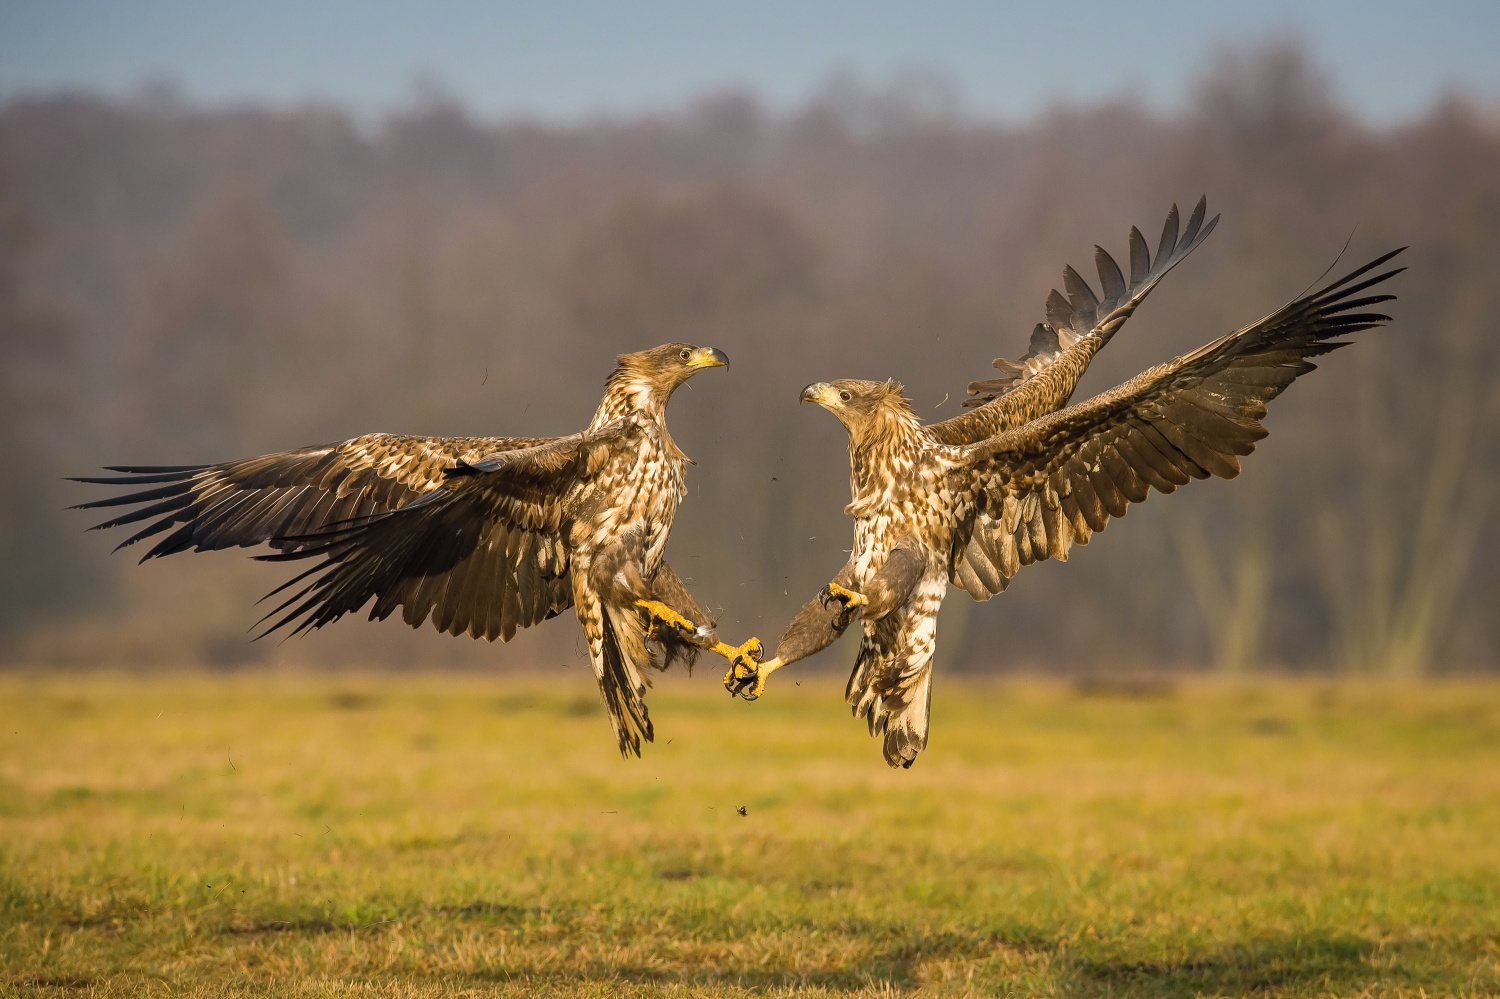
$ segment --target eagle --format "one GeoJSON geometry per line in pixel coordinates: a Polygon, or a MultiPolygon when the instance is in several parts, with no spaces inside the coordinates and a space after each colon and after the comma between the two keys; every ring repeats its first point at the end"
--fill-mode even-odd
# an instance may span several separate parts
{"type": "Polygon", "coordinates": [[[1154,261],[1138,228],[1129,233],[1129,278],[1103,248],[1094,250],[1102,293],[1097,295],[1071,266],[1064,271],[1065,296],[1053,290],[1025,358],[993,362],[1001,377],[970,384],[972,409],[942,422],[924,426],[896,383],[846,379],[809,384],[800,396],[837,416],[848,432],[854,541],[848,564],[795,617],[769,661],[752,639],[724,677],[731,694],[757,699],[771,672],[827,647],[860,615],[863,637],[845,699],[883,742],[884,759],[893,767],[910,767],[927,742],[937,615],[950,582],[981,602],[1001,592],[1022,566],[1050,558],[1065,562],[1073,542],[1082,545],[1154,490],[1168,494],[1193,479],[1232,478],[1267,430],[1261,424],[1268,402],[1316,366],[1309,360],[1354,342],[1337,338],[1388,323],[1389,317],[1369,309],[1395,296],[1363,293],[1404,269],[1375,272],[1401,250],[1385,254],[1259,320],[1074,406],[1067,403],[1088,363],[1167,273],[1211,233],[1218,216],[1204,225],[1206,201],[1200,200],[1181,235],[1176,205],[1168,215],[1154,261]]]}
{"type": "Polygon", "coordinates": [[[741,652],[718,641],[713,625],[663,556],[690,462],[668,432],[664,413],[673,391],[702,369],[729,365],[723,350],[672,343],[619,357],[592,421],[580,433],[552,438],[494,437],[437,438],[378,434],[215,465],[107,467],[115,476],[78,478],[80,482],[130,488],[130,492],[82,504],[79,509],[138,505],[93,529],[143,524],[120,548],[162,535],[140,561],[171,554],[268,544],[277,551],[256,557],[268,561],[316,560],[312,566],[268,595],[292,593],[261,620],[264,635],[286,626],[291,635],[322,627],[370,603],[369,619],[384,620],[399,607],[405,623],[417,628],[430,618],[438,632],[502,641],[573,606],[586,636],[590,658],[621,755],[640,755],[642,740],[653,741],[654,729],[644,700],[649,666],[664,670],[679,659],[690,669],[700,649],[733,657],[741,652]]]}

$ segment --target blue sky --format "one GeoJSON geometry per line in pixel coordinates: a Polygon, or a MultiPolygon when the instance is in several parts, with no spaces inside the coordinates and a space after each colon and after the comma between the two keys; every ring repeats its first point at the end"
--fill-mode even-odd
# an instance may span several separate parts
{"type": "Polygon", "coordinates": [[[1179,104],[1220,47],[1292,32],[1301,37],[1347,101],[1375,122],[1395,121],[1424,111],[1442,92],[1455,90],[1500,104],[1500,2],[1352,2],[1159,2],[979,3],[968,0],[715,3],[650,0],[635,2],[345,2],[130,0],[0,0],[0,96],[64,89],[127,94],[152,77],[173,79],[190,99],[212,103],[333,101],[370,116],[410,100],[419,77],[433,78],[483,116],[522,114],[560,118],[673,106],[692,94],[732,87],[749,88],[779,106],[797,102],[840,71],[877,85],[911,69],[935,73],[952,83],[966,113],[1022,120],[1058,100],[1085,101],[1129,91],[1167,110],[1179,104]]]}

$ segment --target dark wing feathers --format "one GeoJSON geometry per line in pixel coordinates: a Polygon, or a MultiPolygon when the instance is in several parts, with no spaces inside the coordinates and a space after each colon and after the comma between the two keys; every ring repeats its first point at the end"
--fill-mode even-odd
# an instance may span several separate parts
{"type": "Polygon", "coordinates": [[[1165,275],[1202,243],[1217,225],[1218,216],[1206,221],[1206,199],[1200,199],[1179,239],[1179,213],[1175,204],[1168,214],[1154,262],[1140,231],[1132,227],[1129,238],[1129,280],[1113,257],[1100,246],[1094,249],[1102,296],[1070,265],[1064,269],[1063,280],[1066,296],[1053,289],[1046,301],[1047,322],[1034,328],[1027,354],[1016,361],[998,357],[993,363],[1000,377],[972,382],[964,406],[980,408],[929,427],[935,438],[945,444],[973,443],[1063,406],[1094,354],[1113,336],[1165,275]],[[1021,397],[1014,394],[1044,372],[1053,373],[1047,384],[1036,384],[1021,397]]]}
{"type": "MultiPolygon", "coordinates": [[[[1022,564],[1045,558],[1065,559],[1073,541],[1082,544],[1154,489],[1166,494],[1194,479],[1237,476],[1242,458],[1269,432],[1261,424],[1268,403],[1297,378],[1315,368],[1311,360],[1352,342],[1334,339],[1387,323],[1390,317],[1368,309],[1395,298],[1389,294],[1355,297],[1400,272],[1401,267],[1374,273],[1401,250],[1380,257],[1252,325],[1147,372],[1109,392],[962,449],[954,474],[979,493],[976,517],[956,537],[951,578],[979,600],[1000,592],[1022,564]]],[[[1194,232],[1196,212],[1184,237],[1194,232]]]]}
{"type": "Polygon", "coordinates": [[[1151,258],[1144,237],[1138,228],[1132,226],[1128,239],[1129,247],[1129,258],[1131,267],[1130,286],[1134,287],[1144,283],[1150,271],[1151,258]]]}
{"type": "Polygon", "coordinates": [[[1106,340],[1119,328],[1160,279],[1205,240],[1218,223],[1218,215],[1204,225],[1207,199],[1200,199],[1182,236],[1178,239],[1178,210],[1175,205],[1169,210],[1154,264],[1141,231],[1133,227],[1129,239],[1131,278],[1128,282],[1114,258],[1101,247],[1095,246],[1095,264],[1102,290],[1102,297],[1096,296],[1086,280],[1071,265],[1064,270],[1065,297],[1053,290],[1047,304],[1048,322],[1056,332],[1057,344],[1051,355],[1037,353],[1034,337],[1031,352],[1018,363],[997,359],[994,366],[1007,373],[999,379],[972,382],[965,405],[978,406],[1013,389],[1054,360],[1059,351],[1092,334],[1106,340]]]}
{"type": "Polygon", "coordinates": [[[400,606],[404,622],[416,627],[430,617],[438,631],[508,641],[519,628],[531,626],[573,605],[565,536],[570,512],[587,499],[593,481],[615,449],[637,431],[619,424],[598,431],[470,458],[451,469],[443,484],[398,509],[340,522],[320,532],[287,537],[288,551],[258,557],[271,562],[315,558],[318,563],[295,580],[304,584],[263,617],[264,634],[289,626],[292,634],[326,625],[372,602],[370,619],[385,619],[400,606]]]}
{"type": "MultiPolygon", "coordinates": [[[[409,624],[420,625],[430,614],[441,630],[491,639],[512,637],[517,628],[534,624],[571,606],[567,553],[555,536],[536,532],[557,529],[560,514],[549,477],[556,478],[577,456],[576,439],[531,438],[424,438],[376,434],[326,446],[305,448],[218,465],[109,467],[119,475],[78,479],[86,483],[137,488],[79,506],[85,508],[137,507],[98,525],[96,529],[141,524],[119,547],[165,534],[142,560],[188,550],[202,551],[266,543],[281,551],[266,558],[279,561],[318,553],[324,559],[267,595],[275,596],[303,584],[268,617],[301,603],[320,580],[306,581],[338,563],[328,558],[333,541],[350,542],[349,528],[374,523],[399,509],[429,505],[454,472],[486,479],[494,496],[490,520],[464,521],[451,506],[440,530],[430,527],[412,545],[434,570],[417,585],[382,589],[371,616],[385,619],[400,605],[409,624]],[[524,451],[525,461],[509,457],[524,451]]],[[[378,576],[381,564],[392,567],[400,552],[383,551],[361,565],[378,576]]],[[[334,612],[302,623],[314,627],[340,616],[334,612]]]]}
{"type": "Polygon", "coordinates": [[[217,465],[167,466],[113,466],[107,469],[123,475],[80,478],[75,481],[112,486],[149,487],[79,505],[79,509],[139,507],[95,526],[100,529],[147,522],[119,547],[172,531],[144,555],[146,559],[188,550],[201,551],[269,543],[281,547],[296,546],[289,538],[322,529],[335,521],[387,512],[441,485],[445,470],[466,457],[475,460],[509,449],[532,447],[546,440],[526,438],[463,438],[439,439],[374,434],[331,445],[305,448],[217,465]]]}
{"type": "Polygon", "coordinates": [[[138,485],[157,482],[181,482],[184,473],[196,472],[212,467],[207,465],[196,465],[192,466],[105,466],[106,470],[130,474],[104,477],[78,477],[70,480],[85,483],[111,485],[138,485]]]}
{"type": "Polygon", "coordinates": [[[1105,301],[1124,301],[1128,295],[1128,285],[1117,263],[1102,247],[1095,245],[1095,261],[1105,301]]]}

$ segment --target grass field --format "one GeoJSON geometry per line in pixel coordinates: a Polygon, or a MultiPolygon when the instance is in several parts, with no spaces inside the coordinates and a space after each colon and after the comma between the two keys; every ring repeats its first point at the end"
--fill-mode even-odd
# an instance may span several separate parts
{"type": "Polygon", "coordinates": [[[1081,693],[1063,683],[938,683],[932,746],[911,772],[891,773],[830,682],[782,680],[756,705],[729,700],[712,676],[663,678],[650,700],[659,738],[641,762],[617,758],[593,690],[571,669],[553,677],[393,676],[0,676],[0,994],[65,994],[522,995],[985,994],[1084,996],[1294,995],[1490,995],[1500,993],[1500,685],[1364,686],[1320,683],[1190,684],[1144,697],[1081,693]]]}

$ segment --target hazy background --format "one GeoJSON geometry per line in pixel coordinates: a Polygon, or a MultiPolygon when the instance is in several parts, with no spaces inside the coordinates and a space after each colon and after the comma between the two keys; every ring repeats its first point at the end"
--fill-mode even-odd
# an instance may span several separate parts
{"type": "MultiPolygon", "coordinates": [[[[1065,262],[1086,272],[1094,242],[1122,257],[1131,223],[1155,240],[1167,206],[1206,195],[1225,221],[1095,362],[1079,398],[1262,315],[1303,290],[1354,236],[1344,266],[1409,243],[1394,326],[1331,358],[1274,405],[1270,436],[1237,481],[1201,483],[1138,507],[1063,565],[1034,566],[983,607],[956,593],[943,612],[939,657],[962,669],[1294,669],[1414,673],[1493,669],[1500,660],[1495,461],[1500,445],[1500,69],[1495,5],[1270,4],[1233,14],[1204,4],[1071,5],[1067,14],[983,4],[763,4],[710,14],[704,5],[528,5],[262,4],[233,11],[183,3],[5,3],[0,12],[0,657],[11,662],[84,663],[583,665],[576,623],[559,619],[503,648],[353,619],[284,645],[246,643],[254,599],[284,576],[237,551],[137,565],[68,506],[99,493],[59,479],[107,463],[209,462],[381,430],[433,434],[567,434],[588,421],[615,353],[678,338],[725,348],[734,366],[700,375],[672,403],[672,431],[697,462],[668,554],[733,640],[778,634],[788,615],[842,564],[849,541],[845,439],[835,420],[795,401],[803,383],[836,376],[899,377],[923,417],[945,418],[996,355],[1018,356],[1065,262]]],[[[853,652],[841,645],[814,663],[844,670],[853,652]]]]}

